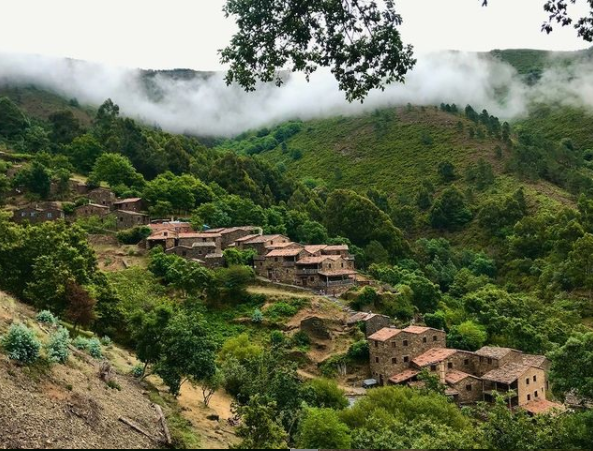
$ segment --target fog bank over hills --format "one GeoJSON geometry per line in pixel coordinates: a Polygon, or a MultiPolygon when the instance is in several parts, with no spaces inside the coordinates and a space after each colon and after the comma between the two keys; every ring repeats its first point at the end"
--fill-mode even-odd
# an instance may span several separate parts
{"type": "Polygon", "coordinates": [[[364,103],[348,103],[331,74],[327,71],[315,73],[309,84],[301,75],[291,75],[281,88],[271,85],[261,85],[256,92],[247,93],[237,86],[226,86],[223,74],[188,71],[146,71],[106,66],[87,62],[31,55],[0,54],[0,85],[19,86],[34,86],[55,92],[66,98],[76,98],[80,103],[97,106],[110,97],[120,106],[123,114],[176,133],[185,133],[203,136],[232,136],[244,131],[293,119],[305,120],[340,115],[355,115],[380,108],[407,104],[424,105],[437,105],[441,103],[471,104],[476,108],[486,108],[492,113],[506,119],[518,117],[526,113],[528,105],[533,102],[559,103],[593,108],[593,65],[589,58],[574,58],[567,64],[567,56],[546,58],[545,68],[538,73],[539,82],[529,85],[513,66],[491,55],[457,52],[443,52],[419,55],[417,67],[408,75],[406,83],[388,86],[384,92],[372,92],[364,103]]]}

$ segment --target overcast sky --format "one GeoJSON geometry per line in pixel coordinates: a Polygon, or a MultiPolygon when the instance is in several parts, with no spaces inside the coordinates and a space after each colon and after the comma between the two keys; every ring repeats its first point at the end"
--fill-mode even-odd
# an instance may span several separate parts
{"type": "MultiPolygon", "coordinates": [[[[160,68],[186,67],[201,70],[219,70],[217,50],[225,46],[234,30],[233,19],[226,19],[221,11],[223,0],[2,0],[0,8],[0,52],[28,53],[76,58],[127,67],[160,68]]],[[[414,45],[419,52],[450,49],[474,51],[485,51],[498,48],[533,48],[555,50],[574,50],[588,47],[587,43],[577,38],[574,29],[559,29],[549,36],[539,31],[545,16],[542,6],[545,0],[491,0],[489,8],[482,8],[479,0],[396,0],[396,4],[404,19],[402,30],[405,41],[414,45]]]]}

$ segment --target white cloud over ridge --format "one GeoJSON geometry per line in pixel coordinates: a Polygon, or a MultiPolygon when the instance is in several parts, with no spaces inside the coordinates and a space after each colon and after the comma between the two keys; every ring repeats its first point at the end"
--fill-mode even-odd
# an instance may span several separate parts
{"type": "Polygon", "coordinates": [[[364,103],[348,103],[329,72],[317,72],[308,84],[300,75],[292,75],[280,89],[272,85],[262,85],[254,93],[246,93],[236,86],[226,87],[222,73],[212,74],[202,79],[174,80],[164,75],[155,75],[151,83],[159,93],[158,100],[148,95],[145,81],[140,70],[120,68],[79,61],[31,55],[0,54],[0,85],[33,85],[56,92],[68,98],[75,98],[84,104],[99,105],[109,97],[120,106],[122,114],[176,133],[187,133],[202,136],[233,136],[244,131],[293,119],[305,120],[338,115],[354,115],[384,107],[403,105],[410,103],[417,105],[437,105],[442,102],[455,103],[462,107],[469,103],[476,108],[487,108],[490,112],[503,118],[511,118],[524,114],[531,101],[544,101],[566,103],[593,107],[593,72],[590,64],[574,65],[569,73],[566,69],[552,69],[544,73],[541,82],[535,87],[527,87],[510,65],[474,53],[452,52],[441,52],[418,56],[418,65],[407,77],[406,83],[388,86],[384,92],[372,92],[364,103]]]}

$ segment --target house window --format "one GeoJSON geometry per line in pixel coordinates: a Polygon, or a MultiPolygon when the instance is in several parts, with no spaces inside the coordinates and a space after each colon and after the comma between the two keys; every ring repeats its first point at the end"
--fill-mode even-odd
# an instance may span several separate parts
{"type": "Polygon", "coordinates": [[[526,380],[526,385],[529,385],[530,384],[530,380],[528,377],[526,380]]]}
{"type": "Polygon", "coordinates": [[[469,359],[465,359],[464,361],[464,365],[467,366],[469,365],[469,359]]]}
{"type": "Polygon", "coordinates": [[[535,398],[538,398],[538,391],[535,391],[534,396],[535,394],[535,398]]]}
{"type": "Polygon", "coordinates": [[[453,369],[453,364],[452,362],[448,362],[448,369],[453,369]]]}
{"type": "Polygon", "coordinates": [[[408,341],[406,340],[403,341],[403,346],[407,347],[408,345],[408,341]]]}
{"type": "Polygon", "coordinates": [[[392,358],[392,364],[397,364],[397,358],[392,358]]]}
{"type": "Polygon", "coordinates": [[[377,341],[375,341],[375,347],[377,348],[379,346],[379,342],[377,341]]]}
{"type": "Polygon", "coordinates": [[[314,282],[315,278],[314,277],[310,277],[310,281],[313,282],[314,282]]]}
{"type": "Polygon", "coordinates": [[[436,372],[437,368],[437,366],[435,365],[431,365],[430,369],[431,369],[432,372],[436,372]]]}
{"type": "Polygon", "coordinates": [[[375,360],[376,363],[379,363],[380,360],[379,357],[376,357],[375,360]]]}
{"type": "Polygon", "coordinates": [[[427,343],[427,337],[424,337],[423,339],[423,343],[427,343]]]}
{"type": "Polygon", "coordinates": [[[438,341],[438,337],[435,335],[434,337],[433,335],[433,340],[434,342],[438,341]]]}
{"type": "Polygon", "coordinates": [[[490,364],[490,366],[493,362],[492,358],[488,358],[488,364],[490,364]]]}
{"type": "Polygon", "coordinates": [[[403,359],[404,363],[408,363],[409,362],[409,358],[408,356],[404,356],[403,359]]]}
{"type": "Polygon", "coordinates": [[[472,384],[468,384],[467,386],[466,384],[466,391],[472,391],[472,384]]]}
{"type": "Polygon", "coordinates": [[[535,374],[533,377],[533,381],[536,382],[537,382],[537,377],[535,374]]]}
{"type": "Polygon", "coordinates": [[[279,260],[279,259],[277,256],[275,259],[275,262],[278,262],[279,260]]]}
{"type": "Polygon", "coordinates": [[[392,347],[395,348],[396,348],[396,342],[392,342],[392,347]]]}
{"type": "Polygon", "coordinates": [[[530,401],[531,401],[531,395],[527,395],[527,400],[530,401]]]}
{"type": "Polygon", "coordinates": [[[187,255],[187,251],[182,251],[182,254],[185,258],[187,255]]]}

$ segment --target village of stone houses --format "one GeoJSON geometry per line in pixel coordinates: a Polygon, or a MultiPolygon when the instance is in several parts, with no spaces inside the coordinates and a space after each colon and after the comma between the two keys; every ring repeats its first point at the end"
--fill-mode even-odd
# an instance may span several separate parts
{"type": "MultiPolygon", "coordinates": [[[[225,251],[232,249],[252,251],[251,266],[264,292],[291,293],[291,289],[305,297],[315,296],[314,305],[289,324],[289,330],[296,328],[314,340],[318,355],[332,360],[329,351],[338,347],[331,340],[342,340],[344,335],[358,329],[362,330],[368,342],[368,365],[356,365],[352,375],[345,366],[339,366],[350,399],[354,399],[377,387],[392,385],[423,387],[430,375],[444,387],[444,393],[451,401],[460,405],[474,405],[480,402],[494,403],[497,396],[504,395],[510,409],[521,409],[533,416],[564,410],[568,407],[549,397],[549,379],[550,362],[544,355],[534,355],[510,348],[485,346],[473,352],[448,347],[446,331],[422,325],[414,319],[409,325],[396,326],[393,318],[370,311],[358,312],[347,306],[341,296],[364,287],[394,291],[391,287],[382,286],[357,272],[355,259],[346,244],[330,245],[295,243],[283,234],[264,234],[262,227],[255,225],[241,225],[225,228],[211,228],[206,225],[197,230],[190,222],[176,219],[155,219],[150,217],[142,197],[119,199],[110,189],[102,187],[90,188],[80,181],[71,180],[70,193],[77,205],[67,215],[59,202],[31,203],[10,209],[14,223],[34,225],[47,222],[64,221],[69,224],[92,218],[105,222],[109,216],[114,219],[114,233],[141,227],[147,230],[146,236],[138,245],[137,255],[143,255],[156,248],[213,269],[226,267],[225,251]],[[322,302],[330,303],[330,315],[322,302]]],[[[98,242],[117,242],[106,234],[98,242]]],[[[16,197],[22,192],[14,191],[16,197]]]]}

